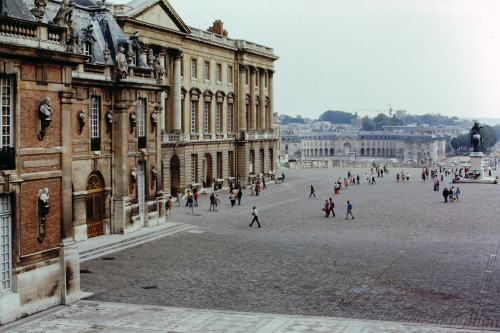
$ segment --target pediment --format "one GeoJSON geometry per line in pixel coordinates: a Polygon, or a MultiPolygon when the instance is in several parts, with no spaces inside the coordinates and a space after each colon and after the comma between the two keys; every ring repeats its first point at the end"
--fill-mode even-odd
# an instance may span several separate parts
{"type": "Polygon", "coordinates": [[[131,18],[138,21],[157,26],[184,33],[190,33],[189,29],[178,15],[173,8],[167,1],[163,0],[158,0],[143,7],[136,10],[130,17],[131,18]]]}

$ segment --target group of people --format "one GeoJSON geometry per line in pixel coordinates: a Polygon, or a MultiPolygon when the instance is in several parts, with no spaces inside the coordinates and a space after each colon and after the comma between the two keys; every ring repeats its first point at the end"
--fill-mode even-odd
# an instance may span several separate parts
{"type": "Polygon", "coordinates": [[[461,193],[459,188],[458,186],[455,190],[454,186],[453,186],[449,189],[445,187],[443,190],[442,194],[444,198],[444,203],[456,201],[459,202],[460,200],[460,193],[461,193]]]}

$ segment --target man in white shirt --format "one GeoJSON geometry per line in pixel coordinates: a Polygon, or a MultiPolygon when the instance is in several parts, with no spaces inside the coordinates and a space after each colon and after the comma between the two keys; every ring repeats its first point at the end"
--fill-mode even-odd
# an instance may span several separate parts
{"type": "Polygon", "coordinates": [[[257,222],[258,228],[262,227],[261,226],[258,219],[258,213],[255,206],[254,205],[252,213],[253,219],[250,225],[248,226],[251,227],[252,227],[253,223],[256,222],[257,222]]]}

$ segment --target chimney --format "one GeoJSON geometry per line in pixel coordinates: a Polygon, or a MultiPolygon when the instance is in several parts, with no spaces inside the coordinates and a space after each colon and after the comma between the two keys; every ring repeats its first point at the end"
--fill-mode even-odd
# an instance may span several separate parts
{"type": "Polygon", "coordinates": [[[226,36],[227,38],[228,34],[227,31],[223,29],[223,22],[220,20],[215,20],[212,27],[208,28],[208,31],[219,35],[226,36]]]}

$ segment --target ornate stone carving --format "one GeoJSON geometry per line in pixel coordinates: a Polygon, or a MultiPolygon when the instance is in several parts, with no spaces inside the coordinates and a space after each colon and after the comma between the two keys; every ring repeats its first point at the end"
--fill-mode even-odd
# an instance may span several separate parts
{"type": "Polygon", "coordinates": [[[49,103],[50,103],[50,99],[49,97],[45,97],[38,107],[39,128],[39,132],[38,136],[39,140],[42,140],[45,135],[46,131],[46,128],[50,126],[51,121],[50,117],[52,114],[52,108],[49,103]]]}
{"type": "Polygon", "coordinates": [[[128,74],[128,62],[124,52],[124,48],[121,44],[119,47],[119,51],[116,56],[115,61],[119,80],[120,79],[126,79],[128,74]]]}
{"type": "Polygon", "coordinates": [[[158,110],[154,109],[151,115],[151,120],[152,128],[151,132],[154,132],[157,127],[158,119],[157,111],[158,110]]]}
{"type": "Polygon", "coordinates": [[[134,129],[137,124],[137,116],[135,110],[131,112],[129,117],[130,125],[130,133],[133,133],[134,129]]]}
{"type": "Polygon", "coordinates": [[[112,112],[110,109],[106,114],[105,117],[106,129],[106,133],[109,133],[111,131],[113,119],[112,112]]]}
{"type": "MultiPolygon", "coordinates": [[[[45,9],[47,5],[47,0],[35,0],[34,2],[34,6],[31,10],[32,14],[37,18],[38,22],[42,22],[45,13],[45,9]]],[[[5,0],[1,1],[4,2],[5,0]]]]}
{"type": "Polygon", "coordinates": [[[105,43],[105,46],[103,52],[104,59],[106,64],[108,63],[110,55],[110,51],[109,48],[108,43],[105,43]]]}
{"type": "Polygon", "coordinates": [[[46,218],[50,210],[50,206],[48,204],[50,197],[48,193],[48,188],[43,188],[38,191],[37,198],[37,222],[38,226],[37,231],[37,239],[40,243],[44,240],[46,228],[46,218]]]}
{"type": "Polygon", "coordinates": [[[163,77],[165,73],[165,70],[161,65],[159,56],[154,59],[153,67],[154,71],[154,76],[156,80],[157,83],[162,83],[163,81],[163,77]]]}
{"type": "Polygon", "coordinates": [[[69,5],[67,0],[63,0],[60,8],[53,20],[54,25],[67,28],[67,34],[66,43],[70,45],[76,45],[76,39],[74,35],[74,30],[72,18],[74,8],[76,4],[75,0],[70,0],[69,5]]]}
{"type": "Polygon", "coordinates": [[[137,168],[135,167],[133,168],[132,169],[130,175],[130,193],[133,193],[135,186],[135,185],[137,181],[137,168]]]}
{"type": "Polygon", "coordinates": [[[151,189],[155,188],[154,187],[154,185],[157,179],[157,167],[156,165],[152,165],[151,170],[151,189]]]}
{"type": "Polygon", "coordinates": [[[248,66],[245,64],[239,64],[239,71],[242,72],[246,72],[248,66]]]}
{"type": "Polygon", "coordinates": [[[79,126],[78,130],[78,134],[81,134],[86,123],[86,115],[84,110],[83,109],[79,111],[78,116],[78,126],[79,126]]]}

